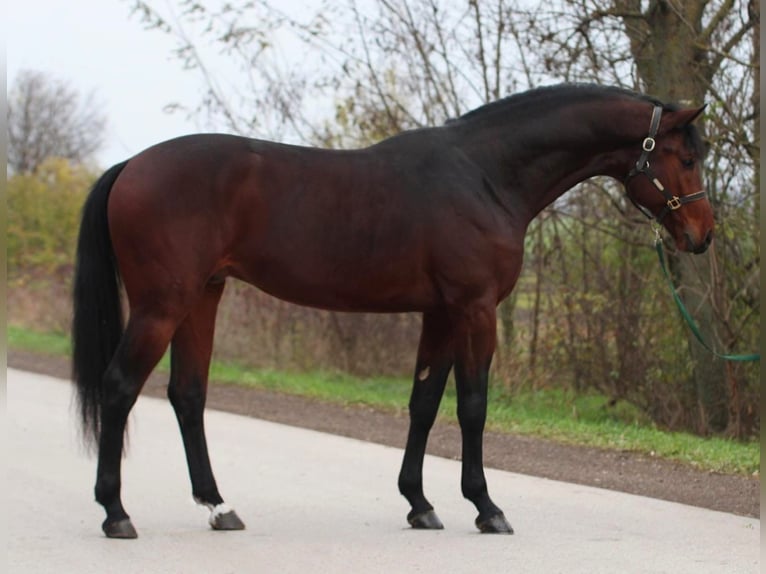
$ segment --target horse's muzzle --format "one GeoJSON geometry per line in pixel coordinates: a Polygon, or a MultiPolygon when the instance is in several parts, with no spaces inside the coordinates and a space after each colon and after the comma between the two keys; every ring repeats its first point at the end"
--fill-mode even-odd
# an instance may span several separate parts
{"type": "Polygon", "coordinates": [[[697,254],[704,253],[708,248],[712,241],[713,237],[713,231],[711,230],[706,233],[704,238],[700,242],[696,242],[692,236],[688,231],[684,233],[686,239],[686,243],[687,251],[697,254]]]}

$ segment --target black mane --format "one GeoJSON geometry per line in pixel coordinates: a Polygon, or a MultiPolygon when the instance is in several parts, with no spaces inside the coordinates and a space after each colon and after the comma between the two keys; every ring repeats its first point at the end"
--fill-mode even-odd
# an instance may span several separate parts
{"type": "Polygon", "coordinates": [[[625,97],[641,100],[657,105],[662,105],[664,109],[667,105],[655,98],[623,88],[593,84],[568,83],[536,88],[520,93],[511,95],[476,108],[448,121],[449,123],[478,118],[502,111],[506,113],[516,108],[534,105],[544,108],[560,105],[565,102],[570,103],[601,98],[606,99],[625,97]]]}
{"type": "MultiPolygon", "coordinates": [[[[655,97],[619,87],[580,83],[566,83],[536,88],[518,94],[514,94],[471,110],[456,118],[448,119],[444,124],[453,125],[464,121],[485,119],[490,121],[496,113],[510,114],[518,112],[530,114],[567,103],[576,103],[581,101],[599,99],[629,98],[660,106],[667,112],[680,110],[681,106],[675,103],[665,103],[655,97]]],[[[701,159],[706,155],[706,147],[696,126],[691,124],[680,128],[684,135],[686,145],[694,149],[701,159]]]]}

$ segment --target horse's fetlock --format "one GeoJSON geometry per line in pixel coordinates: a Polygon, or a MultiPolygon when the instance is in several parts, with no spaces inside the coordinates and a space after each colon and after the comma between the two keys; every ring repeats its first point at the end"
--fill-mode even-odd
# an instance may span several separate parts
{"type": "Polygon", "coordinates": [[[474,501],[488,495],[487,485],[486,480],[482,477],[467,478],[469,479],[464,478],[461,482],[461,489],[464,497],[469,500],[474,501]]]}
{"type": "Polygon", "coordinates": [[[422,480],[415,475],[410,473],[403,472],[399,474],[398,483],[399,492],[406,497],[419,493],[422,493],[422,480]]]}
{"type": "Polygon", "coordinates": [[[118,496],[121,484],[119,475],[104,474],[100,476],[94,489],[95,500],[101,505],[105,506],[109,504],[118,496]]]}

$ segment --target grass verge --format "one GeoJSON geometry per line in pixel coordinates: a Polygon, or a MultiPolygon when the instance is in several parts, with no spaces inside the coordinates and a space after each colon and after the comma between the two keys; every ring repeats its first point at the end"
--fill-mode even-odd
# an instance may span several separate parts
{"type": "MultiPolygon", "coordinates": [[[[534,436],[572,444],[631,451],[683,462],[703,470],[750,475],[760,472],[760,443],[756,441],[741,442],[718,437],[704,438],[686,433],[666,432],[659,429],[629,405],[607,406],[606,398],[592,395],[578,396],[561,390],[525,391],[509,396],[496,389],[491,389],[487,416],[487,428],[498,431],[534,436]]],[[[392,377],[356,377],[345,374],[322,372],[295,373],[253,368],[233,363],[214,361],[211,367],[210,379],[218,383],[243,385],[346,404],[361,404],[392,410],[404,410],[408,402],[411,384],[408,379],[392,377]]],[[[41,333],[10,325],[7,332],[9,348],[56,355],[67,355],[71,346],[69,339],[65,334],[41,333]]],[[[457,421],[454,385],[449,384],[440,408],[440,418],[450,421],[457,421]]],[[[159,367],[167,371],[169,364],[165,358],[159,367]]]]}

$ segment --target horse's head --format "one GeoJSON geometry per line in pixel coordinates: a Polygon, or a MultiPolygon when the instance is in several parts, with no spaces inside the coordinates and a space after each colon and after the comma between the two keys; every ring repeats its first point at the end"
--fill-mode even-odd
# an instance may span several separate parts
{"type": "Polygon", "coordinates": [[[624,184],[629,198],[647,216],[655,219],[664,226],[674,239],[679,250],[703,253],[712,241],[714,222],[713,213],[702,184],[701,165],[705,152],[699,133],[692,123],[704,108],[684,109],[656,106],[653,111],[648,133],[637,153],[637,161],[625,179],[624,184]]]}

